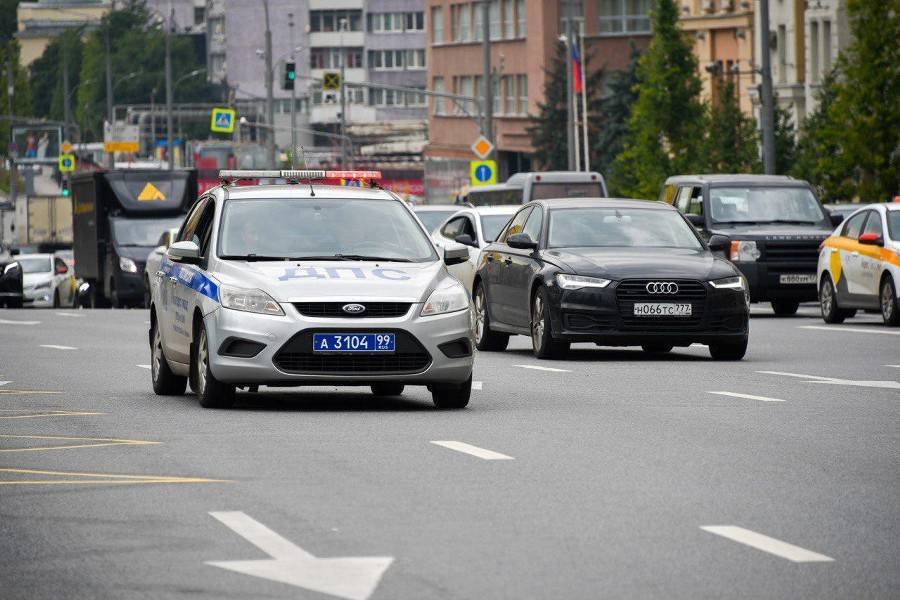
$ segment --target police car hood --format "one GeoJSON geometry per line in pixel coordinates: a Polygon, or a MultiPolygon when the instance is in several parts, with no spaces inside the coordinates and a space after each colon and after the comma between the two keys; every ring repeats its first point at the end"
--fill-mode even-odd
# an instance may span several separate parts
{"type": "Polygon", "coordinates": [[[245,288],[257,288],[263,290],[279,302],[320,301],[345,301],[349,302],[370,301],[423,302],[444,277],[448,277],[441,261],[418,263],[359,261],[248,262],[242,261],[223,261],[216,275],[222,284],[245,288]]]}

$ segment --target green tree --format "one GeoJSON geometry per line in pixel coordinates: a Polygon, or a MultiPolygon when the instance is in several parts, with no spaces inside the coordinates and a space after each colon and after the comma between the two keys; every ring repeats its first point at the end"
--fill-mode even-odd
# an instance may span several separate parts
{"type": "Polygon", "coordinates": [[[789,174],[796,160],[796,137],[794,125],[790,111],[781,107],[776,104],[775,111],[775,119],[776,123],[775,132],[775,152],[776,174],[789,174]]]}
{"type": "Polygon", "coordinates": [[[657,0],[652,12],[653,34],[649,47],[640,58],[638,69],[639,93],[628,122],[628,132],[623,151],[616,159],[615,169],[618,175],[620,190],[625,195],[641,198],[654,198],[668,175],[694,171],[703,161],[705,108],[700,99],[701,83],[698,73],[698,65],[689,40],[679,24],[679,7],[674,0],[657,0]]]}
{"type": "Polygon", "coordinates": [[[704,153],[707,171],[715,173],[751,173],[759,170],[758,137],[755,120],[747,115],[741,110],[734,82],[728,77],[717,77],[715,83],[717,90],[717,102],[710,104],[704,153]]]}
{"type": "Polygon", "coordinates": [[[0,42],[5,43],[12,39],[13,35],[17,28],[17,7],[20,0],[0,0],[0,42]]]}
{"type": "Polygon", "coordinates": [[[598,113],[592,116],[592,127],[598,131],[592,138],[591,159],[593,168],[602,173],[607,180],[611,195],[618,195],[618,176],[615,170],[615,159],[623,150],[632,108],[638,96],[637,68],[640,54],[633,45],[630,63],[625,70],[614,72],[609,75],[607,86],[609,93],[600,100],[598,113]]]}
{"type": "MultiPolygon", "coordinates": [[[[0,113],[6,114],[8,103],[8,90],[9,86],[7,65],[10,60],[13,67],[13,87],[14,91],[13,104],[13,113],[19,117],[31,115],[31,94],[27,71],[20,66],[20,48],[18,42],[14,40],[9,40],[0,47],[0,91],[0,96],[3,100],[2,107],[0,113]]],[[[4,118],[0,120],[0,154],[6,155],[10,136],[10,122],[4,118]]]]}
{"type": "MultiPolygon", "coordinates": [[[[81,39],[81,30],[68,30],[50,42],[42,55],[30,65],[30,83],[32,90],[32,111],[35,116],[60,121],[64,120],[64,104],[63,71],[66,64],[65,55],[68,61],[70,91],[76,91],[79,81],[83,50],[83,43],[81,39]]],[[[69,101],[75,103],[75,92],[69,101]]]]}
{"type": "MultiPolygon", "coordinates": [[[[539,111],[537,116],[531,118],[531,124],[527,130],[531,138],[532,145],[535,149],[535,159],[542,170],[568,170],[567,134],[566,127],[568,117],[567,108],[567,95],[566,48],[559,43],[549,68],[545,70],[544,101],[538,104],[539,111]]],[[[603,70],[590,72],[591,56],[586,54],[583,58],[586,78],[589,141],[595,139],[599,131],[597,127],[596,116],[601,110],[599,92],[603,76],[603,70]]],[[[597,170],[595,163],[595,153],[591,152],[591,170],[597,170]]],[[[578,99],[579,115],[582,108],[580,94],[578,99]]],[[[579,127],[579,144],[584,141],[579,127]]]]}

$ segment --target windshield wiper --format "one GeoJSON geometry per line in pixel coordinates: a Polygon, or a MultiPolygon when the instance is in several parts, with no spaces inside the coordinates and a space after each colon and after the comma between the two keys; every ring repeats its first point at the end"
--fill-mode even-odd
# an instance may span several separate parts
{"type": "Polygon", "coordinates": [[[783,224],[816,224],[820,221],[799,220],[781,219],[775,219],[777,220],[768,221],[768,223],[783,224]]]}
{"type": "Polygon", "coordinates": [[[286,261],[297,260],[291,257],[250,254],[246,255],[227,255],[218,257],[225,260],[241,260],[250,262],[261,261],[286,261]]]}
{"type": "Polygon", "coordinates": [[[755,220],[723,221],[716,221],[715,223],[719,225],[758,225],[781,224],[817,224],[819,221],[796,220],[774,219],[772,220],[755,220]]]}
{"type": "Polygon", "coordinates": [[[413,260],[411,259],[399,257],[392,257],[378,256],[354,254],[336,254],[335,257],[341,260],[360,261],[370,261],[393,262],[413,262],[413,260]]]}

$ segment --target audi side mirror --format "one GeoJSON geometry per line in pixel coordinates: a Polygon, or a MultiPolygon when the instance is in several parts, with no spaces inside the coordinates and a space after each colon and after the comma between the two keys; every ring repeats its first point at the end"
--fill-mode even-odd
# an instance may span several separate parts
{"type": "Polygon", "coordinates": [[[684,215],[692,225],[697,228],[703,228],[705,225],[705,220],[702,215],[690,214],[684,215]]]}
{"type": "Polygon", "coordinates": [[[727,251],[730,246],[731,242],[727,236],[715,234],[716,235],[712,235],[708,241],[708,246],[711,251],[718,252],[722,252],[727,251]]]}
{"type": "Polygon", "coordinates": [[[167,252],[168,257],[173,261],[189,264],[197,264],[200,260],[200,250],[197,244],[192,241],[180,241],[172,244],[169,248],[167,252]]]}
{"type": "Polygon", "coordinates": [[[538,243],[530,238],[530,236],[526,233],[517,233],[507,237],[507,243],[511,248],[527,250],[536,250],[538,247],[538,243]]]}
{"type": "Polygon", "coordinates": [[[463,247],[464,248],[446,249],[444,251],[444,262],[446,266],[451,266],[464,263],[469,260],[469,252],[467,248],[463,247]]]}
{"type": "Polygon", "coordinates": [[[469,234],[460,234],[455,237],[455,242],[466,246],[478,248],[478,245],[469,234]]]}
{"type": "Polygon", "coordinates": [[[864,233],[858,237],[858,241],[860,244],[876,246],[884,246],[884,242],[883,237],[875,233],[864,233]]]}

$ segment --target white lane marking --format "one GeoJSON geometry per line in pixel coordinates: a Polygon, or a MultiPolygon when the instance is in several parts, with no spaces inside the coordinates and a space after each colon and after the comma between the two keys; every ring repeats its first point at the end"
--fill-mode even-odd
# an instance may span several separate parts
{"type": "Polygon", "coordinates": [[[900,368],[900,365],[884,365],[885,367],[896,368],[900,368]]]}
{"type": "Polygon", "coordinates": [[[817,326],[809,325],[807,326],[798,326],[798,328],[816,330],[839,332],[869,333],[871,334],[900,335],[900,331],[895,331],[884,329],[873,329],[853,328],[838,326],[817,326]]]}
{"type": "Polygon", "coordinates": [[[151,369],[151,365],[143,364],[139,364],[135,366],[144,369],[151,369]]]}
{"type": "Polygon", "coordinates": [[[784,402],[784,400],[769,397],[724,391],[710,391],[706,393],[734,397],[738,398],[756,400],[766,402],[784,402]]]}
{"type": "Polygon", "coordinates": [[[310,590],[350,600],[367,600],[375,590],[382,576],[393,561],[393,557],[368,557],[318,558],[244,513],[239,511],[209,512],[209,514],[272,558],[268,559],[225,561],[207,561],[206,564],[248,575],[267,579],[310,590]]]}
{"type": "Polygon", "coordinates": [[[833,558],[785,542],[747,529],[735,526],[701,526],[702,530],[712,533],[797,563],[816,562],[833,562],[833,558]]]}
{"type": "Polygon", "coordinates": [[[0,324],[21,325],[36,325],[42,323],[39,321],[22,321],[12,320],[0,319],[0,324]]]}
{"type": "Polygon", "coordinates": [[[510,456],[462,442],[456,441],[431,441],[430,443],[456,451],[474,456],[486,460],[515,460],[510,456]]]}
{"type": "Polygon", "coordinates": [[[84,315],[73,313],[75,312],[56,312],[55,314],[59,315],[60,316],[76,318],[80,318],[84,315]]]}
{"type": "Polygon", "coordinates": [[[49,344],[41,344],[40,347],[52,349],[63,350],[75,350],[79,348],[69,346],[49,344]]]}
{"type": "Polygon", "coordinates": [[[0,381],[0,387],[1,387],[10,383],[12,382],[10,381],[0,381]]]}
{"type": "Polygon", "coordinates": [[[483,388],[483,382],[481,381],[473,381],[472,384],[472,389],[475,390],[482,390],[483,388]]]}
{"type": "Polygon", "coordinates": [[[900,382],[888,380],[854,380],[824,377],[812,375],[773,371],[758,371],[758,373],[800,378],[807,379],[806,383],[828,384],[874,388],[891,389],[900,389],[900,382]]]}
{"type": "Polygon", "coordinates": [[[569,370],[547,367],[538,366],[534,365],[529,365],[517,364],[512,366],[521,368],[551,372],[572,372],[569,370]]]}

